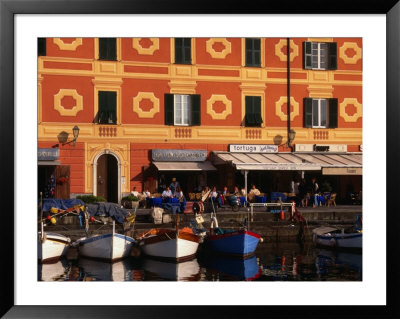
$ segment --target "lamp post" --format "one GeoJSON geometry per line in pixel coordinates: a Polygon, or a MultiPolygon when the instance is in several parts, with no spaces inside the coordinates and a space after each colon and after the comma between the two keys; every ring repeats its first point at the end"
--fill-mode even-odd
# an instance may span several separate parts
{"type": "MultiPolygon", "coordinates": [[[[80,131],[79,127],[76,125],[75,125],[72,130],[73,134],[73,138],[72,140],[68,142],[62,143],[62,145],[70,144],[72,141],[74,148],[76,145],[76,141],[79,135],[79,131],[80,131]]],[[[65,134],[67,134],[66,132],[65,134]]]]}

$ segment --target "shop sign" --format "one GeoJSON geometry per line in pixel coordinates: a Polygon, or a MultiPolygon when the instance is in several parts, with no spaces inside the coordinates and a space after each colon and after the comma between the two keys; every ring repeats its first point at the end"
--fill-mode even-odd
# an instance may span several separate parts
{"type": "Polygon", "coordinates": [[[178,161],[176,162],[182,161],[186,162],[187,161],[193,162],[194,161],[205,161],[207,157],[207,153],[206,150],[189,150],[159,149],[152,149],[152,160],[155,161],[178,161]]]}
{"type": "Polygon", "coordinates": [[[231,152],[260,153],[277,153],[278,151],[278,146],[276,145],[264,145],[244,144],[230,144],[229,147],[229,151],[231,152]]]}
{"type": "Polygon", "coordinates": [[[57,160],[59,157],[59,149],[57,148],[38,148],[38,160],[41,161],[46,161],[57,160]]]}

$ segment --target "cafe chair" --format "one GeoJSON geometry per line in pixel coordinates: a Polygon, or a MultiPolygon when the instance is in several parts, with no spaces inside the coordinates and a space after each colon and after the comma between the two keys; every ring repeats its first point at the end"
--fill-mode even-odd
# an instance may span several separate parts
{"type": "Polygon", "coordinates": [[[337,193],[336,195],[336,193],[332,193],[328,201],[328,206],[331,206],[333,204],[335,206],[336,206],[336,202],[335,201],[337,193]]]}

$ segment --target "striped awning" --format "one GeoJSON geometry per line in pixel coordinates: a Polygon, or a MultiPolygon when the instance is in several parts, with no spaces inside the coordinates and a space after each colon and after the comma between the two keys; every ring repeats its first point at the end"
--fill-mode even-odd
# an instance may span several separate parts
{"type": "Polygon", "coordinates": [[[206,161],[202,162],[153,162],[153,163],[157,168],[160,171],[215,171],[216,169],[209,161],[206,161]]]}
{"type": "Polygon", "coordinates": [[[362,153],[284,153],[242,153],[220,152],[213,152],[213,159],[212,161],[214,165],[229,163],[234,166],[237,170],[312,170],[322,170],[322,174],[343,175],[362,175],[362,153]]]}

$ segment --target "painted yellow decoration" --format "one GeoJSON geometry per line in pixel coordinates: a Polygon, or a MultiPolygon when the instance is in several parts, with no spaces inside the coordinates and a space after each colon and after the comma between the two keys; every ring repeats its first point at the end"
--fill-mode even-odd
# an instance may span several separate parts
{"type": "Polygon", "coordinates": [[[340,102],[340,116],[344,118],[345,122],[356,122],[362,115],[362,104],[358,102],[359,101],[355,98],[345,98],[341,104],[340,102]],[[348,115],[346,111],[346,107],[349,105],[353,105],[356,109],[356,112],[352,115],[348,115]]]}
{"type": "Polygon", "coordinates": [[[207,113],[215,120],[225,120],[228,115],[232,114],[232,102],[224,95],[212,95],[207,101],[207,113]],[[215,112],[214,108],[213,107],[214,103],[219,101],[223,103],[225,106],[225,110],[220,113],[215,112]]]}
{"type": "Polygon", "coordinates": [[[231,42],[230,42],[225,38],[210,38],[206,43],[206,51],[210,54],[212,58],[219,59],[224,59],[227,55],[231,53],[231,42]],[[224,49],[220,52],[215,51],[213,47],[214,43],[222,43],[223,46],[224,44],[224,49]]]}
{"type": "Polygon", "coordinates": [[[132,47],[137,50],[138,53],[142,55],[153,55],[156,50],[159,50],[159,39],[157,38],[148,38],[151,40],[152,44],[149,48],[143,48],[140,42],[143,39],[141,38],[133,38],[132,41],[132,47]]]}
{"type": "Polygon", "coordinates": [[[159,112],[160,112],[160,103],[158,98],[156,98],[153,92],[139,92],[137,96],[133,98],[133,111],[137,113],[139,118],[154,118],[155,114],[159,112]],[[149,99],[152,103],[153,107],[148,111],[143,111],[140,106],[140,102],[144,99],[149,99]]]}
{"type": "Polygon", "coordinates": [[[342,46],[339,49],[339,55],[342,60],[347,64],[356,64],[358,61],[362,56],[362,51],[360,47],[358,47],[357,43],[351,42],[344,42],[342,46]],[[346,51],[349,49],[351,49],[355,51],[355,55],[351,57],[347,56],[346,51]]]}
{"type": "MultiPolygon", "coordinates": [[[[275,103],[276,109],[276,115],[283,121],[287,121],[287,114],[286,114],[282,111],[282,107],[286,102],[287,104],[287,97],[285,96],[281,96],[279,100],[275,103]]],[[[299,116],[299,103],[296,101],[295,101],[294,97],[290,97],[290,103],[292,107],[293,105],[293,111],[290,112],[290,118],[292,122],[296,116],[299,116]]]]}
{"type": "Polygon", "coordinates": [[[195,94],[196,90],[197,82],[192,80],[171,80],[168,84],[170,88],[170,93],[175,94],[195,94]]]}
{"type": "MultiPolygon", "coordinates": [[[[287,40],[285,39],[281,39],[275,46],[275,55],[278,56],[281,61],[287,61],[287,56],[286,52],[282,52],[282,48],[286,46],[287,46],[287,40]]],[[[295,44],[293,40],[290,40],[290,47],[292,52],[290,54],[290,61],[293,62],[294,58],[296,58],[299,54],[299,48],[297,44],[295,44]]]]}
{"type": "Polygon", "coordinates": [[[58,46],[60,50],[72,51],[76,51],[76,48],[79,46],[83,44],[82,38],[76,38],[73,42],[69,43],[64,43],[62,39],[60,38],[53,38],[53,43],[57,45],[58,46]]]}
{"type": "Polygon", "coordinates": [[[58,93],[54,96],[54,109],[58,111],[62,116],[76,116],[76,115],[79,111],[83,110],[83,97],[77,93],[77,91],[73,89],[60,89],[58,93]],[[75,101],[76,102],[75,106],[70,109],[66,109],[62,104],[62,99],[67,96],[68,96],[72,97],[75,101]]]}
{"type": "Polygon", "coordinates": [[[333,96],[333,91],[334,89],[332,85],[310,85],[306,88],[309,92],[309,97],[318,98],[332,98],[333,96]]]}

